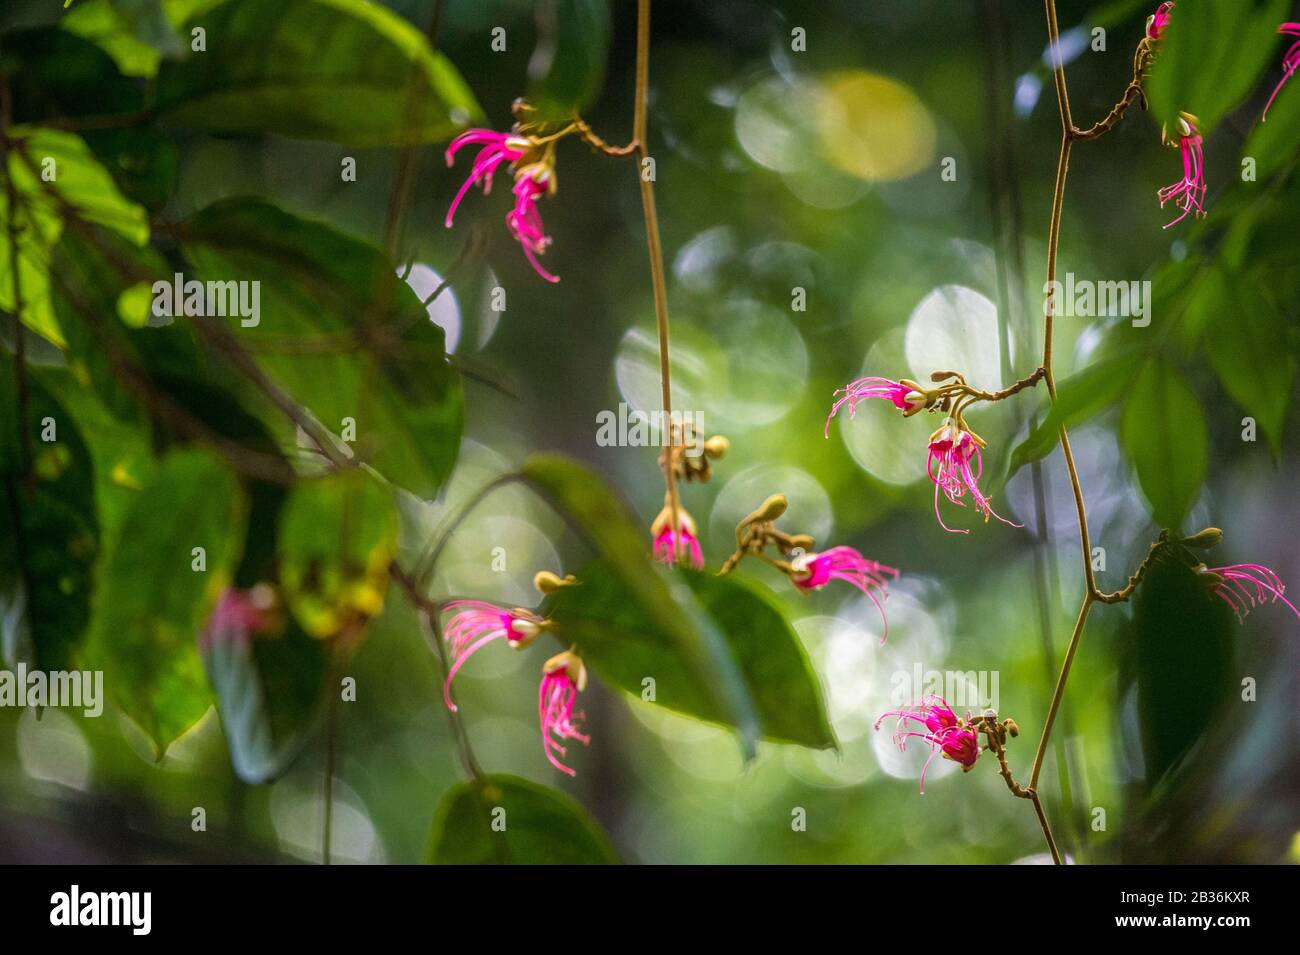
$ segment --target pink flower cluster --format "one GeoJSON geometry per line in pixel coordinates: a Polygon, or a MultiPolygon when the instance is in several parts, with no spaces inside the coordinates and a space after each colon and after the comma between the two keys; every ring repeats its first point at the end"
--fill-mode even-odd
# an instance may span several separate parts
{"type": "Polygon", "coordinates": [[[925,775],[935,755],[939,754],[962,765],[964,771],[969,771],[975,764],[981,751],[977,734],[968,724],[957,716],[945,699],[936,695],[930,695],[905,708],[884,713],[876,722],[875,729],[879,730],[881,723],[888,717],[898,717],[893,739],[901,750],[905,750],[908,738],[919,738],[930,746],[931,752],[924,765],[920,777],[920,793],[924,793],[925,775]]]}
{"type": "MultiPolygon", "coordinates": [[[[453,679],[470,657],[489,643],[504,639],[512,648],[526,648],[540,633],[546,623],[530,611],[519,609],[506,609],[485,601],[475,600],[456,600],[447,603],[444,609],[453,613],[445,626],[443,636],[453,657],[444,686],[444,702],[451,711],[458,710],[450,694],[453,679]]],[[[580,731],[583,714],[574,710],[577,693],[585,688],[586,674],[581,658],[567,650],[544,663],[539,690],[538,717],[546,757],[556,768],[569,775],[575,775],[575,770],[559,761],[565,755],[564,740],[574,739],[586,745],[591,739],[580,731]]]]}
{"type": "MultiPolygon", "coordinates": [[[[544,253],[553,240],[546,235],[536,200],[552,191],[554,182],[552,169],[541,163],[532,163],[516,170],[513,192],[515,199],[513,208],[506,216],[506,224],[511,235],[520,245],[527,259],[537,273],[549,282],[558,282],[559,278],[541,266],[538,256],[544,253]]],[[[452,140],[446,151],[446,160],[449,167],[453,165],[456,153],[464,146],[474,144],[482,146],[472,165],[469,177],[464,181],[450,205],[445,221],[446,227],[452,227],[454,215],[461,201],[473,185],[482,184],[485,196],[490,192],[494,174],[502,164],[513,166],[526,156],[532,148],[530,141],[522,136],[485,129],[468,129],[452,140]]]]}

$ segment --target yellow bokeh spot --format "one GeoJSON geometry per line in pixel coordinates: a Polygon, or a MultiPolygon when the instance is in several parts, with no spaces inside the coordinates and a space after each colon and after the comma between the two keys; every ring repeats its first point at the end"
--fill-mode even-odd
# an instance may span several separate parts
{"type": "Polygon", "coordinates": [[[924,105],[909,88],[889,78],[863,71],[844,71],[823,77],[818,98],[818,128],[825,157],[835,168],[864,180],[882,182],[904,179],[916,174],[932,162],[936,140],[934,123],[924,105]]]}

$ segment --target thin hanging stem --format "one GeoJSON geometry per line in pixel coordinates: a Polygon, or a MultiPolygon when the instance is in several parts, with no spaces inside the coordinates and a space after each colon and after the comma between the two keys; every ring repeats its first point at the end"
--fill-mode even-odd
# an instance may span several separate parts
{"type": "MultiPolygon", "coordinates": [[[[669,320],[663,254],[658,224],[653,182],[648,176],[648,161],[647,106],[649,80],[650,0],[638,0],[636,74],[633,139],[637,146],[639,177],[655,306],[661,383],[661,398],[665,420],[671,421],[672,408],[669,339],[669,320]]],[[[681,548],[679,497],[674,466],[675,454],[669,453],[663,456],[664,474],[673,544],[674,548],[681,548]]],[[[674,444],[678,437],[673,433],[669,442],[674,444]]]]}

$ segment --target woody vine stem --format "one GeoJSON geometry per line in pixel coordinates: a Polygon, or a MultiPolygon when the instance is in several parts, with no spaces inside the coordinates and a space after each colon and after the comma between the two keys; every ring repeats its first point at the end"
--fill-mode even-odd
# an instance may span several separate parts
{"type": "MultiPolygon", "coordinates": [[[[1050,399],[1055,403],[1057,392],[1053,368],[1053,337],[1056,306],[1055,284],[1064,199],[1071,149],[1074,141],[1096,139],[1108,131],[1134,101],[1142,100],[1141,78],[1150,57],[1146,40],[1139,46],[1134,62],[1134,76],[1120,100],[1106,117],[1086,130],[1074,125],[1060,44],[1059,27],[1055,0],[1044,0],[1054,85],[1062,131],[1052,202],[1047,247],[1045,323],[1042,368],[1050,399]]],[[[1085,583],[1084,595],[1052,696],[1031,771],[1029,785],[1023,792],[1033,803],[1054,861],[1059,865],[1063,861],[1054,839],[1037,791],[1038,782],[1054,725],[1088,616],[1095,603],[1120,603],[1131,596],[1156,550],[1155,544],[1143,563],[1122,589],[1110,593],[1101,591],[1097,585],[1091,561],[1091,546],[1086,505],[1067,429],[1063,422],[1058,428],[1058,436],[1076,506],[1085,583]]]]}

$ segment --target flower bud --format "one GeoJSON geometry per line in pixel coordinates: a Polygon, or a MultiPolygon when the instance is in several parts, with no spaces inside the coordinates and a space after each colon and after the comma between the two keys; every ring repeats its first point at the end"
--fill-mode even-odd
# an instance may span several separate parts
{"type": "Polygon", "coordinates": [[[1222,531],[1216,527],[1208,527],[1193,535],[1183,539],[1182,543],[1189,547],[1200,549],[1210,549],[1219,544],[1222,538],[1222,531]]]}
{"type": "Polygon", "coordinates": [[[757,510],[748,519],[748,523],[768,523],[776,520],[784,514],[788,506],[787,498],[781,493],[770,495],[757,510]]]}
{"type": "Polygon", "coordinates": [[[714,459],[722,458],[729,450],[729,441],[724,435],[715,435],[704,441],[704,452],[707,457],[714,459]]]}
{"type": "Polygon", "coordinates": [[[534,587],[541,593],[545,595],[553,593],[562,588],[577,583],[576,579],[571,573],[562,578],[551,572],[543,570],[538,572],[533,579],[534,587]]]}

